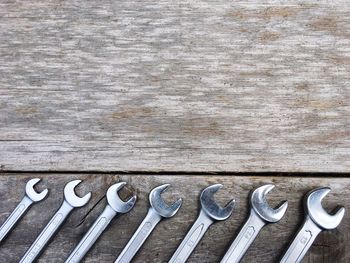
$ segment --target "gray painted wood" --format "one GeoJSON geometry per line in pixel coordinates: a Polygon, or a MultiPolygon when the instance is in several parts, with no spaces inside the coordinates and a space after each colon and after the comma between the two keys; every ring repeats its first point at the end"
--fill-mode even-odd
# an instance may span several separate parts
{"type": "Polygon", "coordinates": [[[91,0],[45,1],[28,0],[24,1],[0,1],[0,164],[2,170],[35,171],[125,171],[223,171],[350,172],[349,152],[350,144],[349,122],[350,96],[350,8],[347,1],[256,1],[132,1],[91,0]]]}
{"type": "MultiPolygon", "coordinates": [[[[206,263],[218,262],[237,233],[248,213],[248,193],[252,189],[266,183],[273,183],[277,186],[268,196],[269,203],[273,206],[286,199],[289,201],[289,207],[285,216],[279,223],[265,227],[249,250],[243,262],[276,262],[283,252],[303,219],[302,199],[304,194],[315,187],[324,186],[329,186],[333,189],[323,202],[325,207],[330,210],[337,205],[344,205],[347,210],[345,217],[338,229],[320,234],[303,262],[315,263],[324,262],[350,262],[349,246],[350,242],[350,220],[349,215],[350,205],[350,178],[317,178],[309,177],[305,178],[252,176],[197,176],[188,175],[184,176],[165,175],[161,176],[130,175],[80,174],[45,174],[39,188],[50,187],[50,195],[46,200],[32,208],[0,247],[1,258],[0,262],[17,262],[59,206],[63,195],[62,190],[66,182],[79,178],[84,180],[79,189],[79,194],[84,194],[91,190],[93,194],[91,202],[85,207],[74,211],[46,250],[38,262],[62,262],[68,255],[103,209],[106,203],[106,199],[101,199],[110,185],[121,180],[127,182],[128,190],[138,195],[138,202],[130,213],[114,219],[108,230],[104,233],[88,255],[85,262],[112,262],[121,251],[147,212],[148,206],[148,193],[154,187],[167,182],[172,185],[164,195],[169,202],[179,197],[184,199],[183,205],[176,216],[170,219],[162,221],[157,227],[136,256],[134,262],[167,262],[195,219],[199,210],[198,198],[200,191],[207,186],[216,183],[221,183],[225,186],[216,195],[216,199],[222,206],[231,198],[236,198],[236,208],[232,216],[228,220],[212,225],[188,261],[206,263]]],[[[22,197],[26,181],[36,174],[1,174],[0,179],[0,223],[2,223],[22,197]]]]}

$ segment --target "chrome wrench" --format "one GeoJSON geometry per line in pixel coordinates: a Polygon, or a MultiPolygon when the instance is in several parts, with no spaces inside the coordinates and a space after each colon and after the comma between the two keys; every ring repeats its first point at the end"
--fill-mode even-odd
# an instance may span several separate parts
{"type": "Polygon", "coordinates": [[[307,194],[304,200],[306,213],[306,217],[303,225],[296,236],[293,241],[290,245],[284,256],[280,262],[283,263],[296,263],[301,262],[308,250],[312,245],[314,241],[319,233],[325,230],[329,230],[334,229],[339,225],[343,218],[345,213],[345,208],[343,207],[339,208],[335,214],[331,215],[323,208],[321,203],[323,198],[330,192],[330,188],[326,187],[318,188],[313,190],[307,194]]]}
{"type": "Polygon", "coordinates": [[[146,216],[130,240],[126,246],[116,260],[115,263],[126,263],[130,262],[140,248],[156,226],[162,218],[169,218],[175,215],[179,209],[182,203],[182,199],[181,198],[176,201],[169,207],[162,198],[161,193],[165,191],[169,186],[169,184],[165,184],[155,188],[150,192],[149,199],[151,205],[146,216]]]}
{"type": "Polygon", "coordinates": [[[262,228],[268,223],[275,223],[279,221],[284,215],[286,211],[288,206],[288,202],[284,201],[278,208],[274,209],[269,206],[265,198],[268,192],[270,192],[274,187],[274,185],[268,184],[262,186],[258,188],[253,191],[250,198],[250,202],[251,206],[250,215],[247,221],[242,228],[230,247],[221,261],[221,263],[233,263],[240,262],[246,252],[255,239],[262,228]]]}
{"type": "Polygon", "coordinates": [[[86,194],[85,196],[81,198],[76,195],[74,189],[82,180],[75,180],[66,184],[64,191],[64,200],[61,206],[48,223],[31,246],[27,251],[20,261],[20,263],[30,263],[35,261],[43,250],[45,246],[51,239],[58,230],[72,210],[75,208],[81,207],[87,204],[91,197],[91,193],[86,194]]]}
{"type": "Polygon", "coordinates": [[[0,243],[7,236],[9,232],[13,229],[16,224],[24,215],[28,210],[32,204],[41,201],[46,197],[48,193],[48,189],[46,189],[39,193],[35,191],[34,186],[42,179],[38,178],[35,178],[28,181],[25,188],[25,195],[23,198],[0,228],[0,243]]]}
{"type": "Polygon", "coordinates": [[[120,182],[109,187],[106,194],[107,198],[107,204],[104,210],[87,232],[65,262],[66,263],[76,263],[81,261],[93,245],[115,216],[129,212],[133,208],[136,201],[136,196],[134,196],[125,202],[120,199],[118,192],[126,183],[124,182],[120,182]]]}
{"type": "Polygon", "coordinates": [[[210,186],[203,190],[200,196],[201,210],[199,215],[197,219],[191,228],[188,232],[186,236],[177,249],[168,263],[181,263],[186,262],[189,257],[205,233],[210,226],[216,221],[220,221],[225,220],[232,214],[235,202],[236,201],[232,200],[223,208],[218,205],[214,200],[213,196],[219,189],[223,187],[221,184],[216,184],[210,186]]]}

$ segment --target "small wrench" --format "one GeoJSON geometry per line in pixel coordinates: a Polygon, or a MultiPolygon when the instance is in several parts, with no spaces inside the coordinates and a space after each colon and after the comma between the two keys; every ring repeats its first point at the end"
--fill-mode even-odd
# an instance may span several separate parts
{"type": "Polygon", "coordinates": [[[108,203],[104,210],[87,232],[65,262],[66,263],[76,263],[81,261],[102,233],[104,231],[115,216],[129,212],[133,208],[137,198],[134,196],[126,202],[122,201],[119,197],[118,192],[127,183],[123,182],[120,182],[109,187],[106,194],[108,203]]]}
{"type": "Polygon", "coordinates": [[[304,207],[306,211],[306,217],[303,225],[296,236],[293,241],[290,245],[284,256],[280,262],[283,263],[296,263],[301,262],[303,258],[319,233],[325,230],[329,230],[334,229],[338,226],[344,217],[345,209],[344,207],[339,208],[335,214],[331,215],[322,207],[322,200],[330,191],[330,187],[324,187],[322,188],[318,188],[311,191],[307,194],[304,200],[304,207]]]}
{"type": "Polygon", "coordinates": [[[42,200],[46,197],[48,193],[48,189],[43,190],[42,192],[38,193],[35,191],[34,186],[42,179],[38,178],[35,178],[28,181],[25,188],[25,195],[23,198],[1,227],[0,228],[0,243],[13,228],[18,221],[22,218],[32,204],[38,202],[42,200]]]}
{"type": "Polygon", "coordinates": [[[145,241],[162,218],[169,218],[175,215],[181,206],[182,202],[181,198],[177,199],[171,206],[168,206],[162,198],[161,195],[170,185],[169,184],[165,184],[155,188],[150,192],[149,199],[151,205],[146,216],[130,240],[117,259],[116,259],[115,263],[129,263],[143,244],[145,241]]]}
{"type": "Polygon", "coordinates": [[[34,262],[38,257],[43,250],[45,246],[51,239],[58,230],[72,210],[75,208],[81,207],[87,204],[91,197],[91,193],[90,192],[81,198],[76,195],[74,189],[79,183],[80,185],[81,180],[75,180],[66,184],[64,191],[64,200],[61,206],[48,223],[31,246],[27,251],[20,261],[20,263],[27,263],[34,262]]]}
{"type": "Polygon", "coordinates": [[[197,219],[189,231],[186,236],[177,249],[168,263],[179,263],[186,262],[189,257],[205,233],[210,226],[216,221],[220,221],[225,220],[232,214],[235,203],[233,199],[223,208],[216,203],[213,197],[216,192],[223,187],[221,184],[216,184],[208,187],[203,190],[200,196],[201,210],[199,215],[197,219]]]}
{"type": "Polygon", "coordinates": [[[254,240],[257,236],[259,232],[266,224],[271,223],[275,223],[279,221],[284,215],[286,211],[288,206],[288,202],[284,201],[280,206],[274,209],[269,206],[266,200],[266,196],[275,186],[271,184],[267,184],[260,187],[254,190],[251,195],[250,200],[251,209],[250,210],[250,215],[247,221],[244,225],[221,261],[221,263],[229,263],[240,262],[240,261],[254,240]]]}

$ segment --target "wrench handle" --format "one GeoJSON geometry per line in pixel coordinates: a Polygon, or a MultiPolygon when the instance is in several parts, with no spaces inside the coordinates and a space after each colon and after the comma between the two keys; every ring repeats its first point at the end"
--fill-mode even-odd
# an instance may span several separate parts
{"type": "Polygon", "coordinates": [[[115,261],[115,263],[129,263],[138,251],[148,237],[159,222],[162,218],[151,206],[146,216],[134,234],[125,247],[121,253],[115,261]]]}
{"type": "Polygon", "coordinates": [[[15,225],[23,216],[28,209],[33,203],[33,202],[26,194],[23,198],[0,228],[0,242],[2,241],[13,228],[15,225]]]}
{"type": "Polygon", "coordinates": [[[170,263],[179,263],[186,262],[189,257],[197,245],[200,241],[207,230],[213,222],[213,221],[202,209],[197,219],[173,255],[169,262],[170,263]]]}
{"type": "Polygon", "coordinates": [[[104,210],[87,232],[65,262],[66,263],[76,263],[81,261],[96,241],[107,227],[111,221],[117,214],[116,210],[115,212],[107,203],[107,205],[104,210]]]}
{"type": "Polygon", "coordinates": [[[253,209],[252,209],[249,217],[247,221],[244,225],[235,239],[227,251],[225,255],[221,261],[221,263],[236,263],[240,261],[254,240],[257,236],[259,232],[266,223],[259,217],[253,209]]]}
{"type": "Polygon", "coordinates": [[[64,201],[61,206],[48,223],[27,251],[20,261],[20,263],[29,263],[34,262],[43,250],[45,246],[50,240],[58,230],[61,225],[62,225],[66,218],[73,209],[73,208],[68,202],[64,201]]]}
{"type": "Polygon", "coordinates": [[[281,260],[280,263],[297,263],[301,262],[303,258],[319,233],[323,230],[317,226],[311,219],[309,216],[307,216],[304,223],[303,227],[301,228],[281,260]]]}

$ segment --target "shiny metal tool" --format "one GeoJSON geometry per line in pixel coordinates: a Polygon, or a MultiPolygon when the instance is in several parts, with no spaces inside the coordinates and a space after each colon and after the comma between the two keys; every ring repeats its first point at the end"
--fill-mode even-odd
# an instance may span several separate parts
{"type": "Polygon", "coordinates": [[[14,227],[17,222],[21,219],[28,210],[32,204],[41,201],[46,197],[48,193],[48,189],[46,189],[39,193],[34,189],[34,186],[42,179],[38,178],[35,178],[28,181],[25,188],[25,195],[23,198],[0,228],[0,243],[14,227]]]}
{"type": "Polygon", "coordinates": [[[318,188],[313,190],[307,194],[304,200],[304,206],[306,211],[306,217],[303,225],[296,236],[291,244],[280,262],[283,263],[296,263],[301,262],[303,258],[319,233],[325,230],[329,230],[334,229],[339,225],[343,218],[345,213],[345,207],[338,208],[336,213],[332,214],[332,215],[325,211],[321,203],[323,198],[330,192],[330,188],[326,187],[322,188],[318,188]]]}
{"type": "Polygon", "coordinates": [[[251,209],[250,210],[250,215],[248,219],[233,242],[230,247],[221,261],[221,263],[229,263],[240,262],[240,261],[260,231],[266,224],[271,223],[275,223],[279,221],[284,215],[286,211],[288,206],[288,202],[284,201],[280,206],[274,209],[269,206],[266,200],[266,196],[275,186],[271,184],[267,184],[260,187],[254,190],[251,195],[250,200],[251,209]]]}
{"type": "Polygon", "coordinates": [[[170,206],[166,204],[160,195],[171,185],[165,184],[155,188],[150,192],[149,199],[151,207],[150,207],[146,216],[130,240],[119,256],[114,263],[126,263],[130,262],[140,248],[156,226],[162,218],[169,218],[175,215],[181,206],[182,202],[181,198],[176,201],[170,206]]]}
{"type": "Polygon", "coordinates": [[[48,223],[31,246],[27,251],[20,261],[20,263],[27,263],[34,262],[38,258],[40,254],[43,250],[45,246],[50,240],[58,230],[72,210],[75,208],[81,207],[87,204],[91,197],[91,193],[90,192],[83,197],[82,198],[76,195],[74,189],[79,183],[80,185],[81,180],[75,180],[66,184],[64,191],[64,200],[61,206],[48,223]]]}
{"type": "Polygon", "coordinates": [[[121,200],[117,192],[122,189],[126,184],[125,182],[121,182],[111,186],[107,191],[107,204],[104,210],[87,232],[65,262],[68,263],[76,263],[81,261],[96,241],[107,227],[114,217],[119,214],[123,214],[129,212],[133,208],[136,201],[136,196],[131,197],[128,201],[125,202],[121,200]]]}
{"type": "Polygon", "coordinates": [[[186,262],[190,255],[201,239],[209,227],[216,221],[220,221],[225,220],[232,214],[235,202],[236,201],[232,200],[223,208],[216,203],[214,199],[214,195],[219,189],[223,187],[221,184],[216,184],[210,186],[203,190],[200,196],[201,210],[199,215],[197,219],[178,248],[173,255],[169,262],[170,263],[179,263],[186,262]]]}

